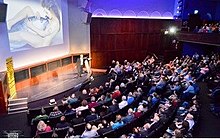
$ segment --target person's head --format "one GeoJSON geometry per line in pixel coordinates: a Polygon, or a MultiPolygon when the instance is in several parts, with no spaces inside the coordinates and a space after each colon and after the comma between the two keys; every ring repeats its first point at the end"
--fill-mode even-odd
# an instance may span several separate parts
{"type": "Polygon", "coordinates": [[[100,99],[101,97],[101,100],[103,100],[105,99],[105,95],[101,95],[100,99]]]}
{"type": "Polygon", "coordinates": [[[82,92],[82,94],[85,94],[83,95],[87,94],[87,90],[85,89],[83,89],[82,92]]]}
{"type": "Polygon", "coordinates": [[[128,96],[132,96],[134,94],[131,92],[129,92],[128,96]]]}
{"type": "Polygon", "coordinates": [[[41,4],[45,11],[46,17],[47,15],[50,20],[52,18],[52,14],[57,17],[57,18],[60,22],[60,19],[61,11],[59,6],[56,1],[57,0],[42,0],[41,3],[41,4]]]}
{"type": "Polygon", "coordinates": [[[126,101],[126,96],[122,96],[122,101],[126,101]]]}
{"type": "Polygon", "coordinates": [[[69,103],[67,106],[67,110],[72,110],[72,107],[69,103]]]}
{"type": "Polygon", "coordinates": [[[88,104],[87,100],[83,100],[81,103],[82,106],[87,106],[88,104]]]}
{"type": "Polygon", "coordinates": [[[143,105],[139,105],[137,109],[138,112],[142,112],[143,110],[143,105]]]}
{"type": "Polygon", "coordinates": [[[95,108],[91,108],[90,112],[91,110],[91,114],[95,114],[96,112],[95,108]]]}
{"type": "Polygon", "coordinates": [[[140,133],[139,132],[138,128],[136,127],[133,128],[133,133],[136,134],[140,133]]]}
{"type": "Polygon", "coordinates": [[[117,100],[115,99],[113,99],[112,102],[113,105],[117,104],[117,100]]]}
{"type": "Polygon", "coordinates": [[[177,129],[175,129],[174,132],[175,138],[183,138],[183,136],[181,132],[181,130],[177,129]]]}
{"type": "Polygon", "coordinates": [[[126,87],[125,85],[126,84],[122,82],[120,85],[121,88],[126,87]]]}
{"type": "Polygon", "coordinates": [[[65,116],[61,116],[60,119],[61,122],[64,122],[65,120],[65,116]]]}
{"type": "Polygon", "coordinates": [[[104,118],[102,121],[103,128],[104,128],[108,127],[108,123],[104,118]]]}
{"type": "Polygon", "coordinates": [[[74,93],[71,95],[71,98],[75,98],[76,97],[74,93]]]}
{"type": "Polygon", "coordinates": [[[128,115],[132,115],[133,113],[133,112],[132,108],[129,108],[128,111],[128,115]]]}
{"type": "Polygon", "coordinates": [[[59,110],[58,106],[54,106],[53,111],[58,111],[59,110]]]}
{"type": "Polygon", "coordinates": [[[105,87],[109,87],[110,84],[108,83],[110,82],[106,82],[105,85],[105,87]]]}
{"type": "Polygon", "coordinates": [[[82,115],[81,111],[77,111],[76,114],[77,117],[81,117],[82,115]]]}
{"type": "Polygon", "coordinates": [[[115,90],[119,90],[120,86],[119,88],[118,84],[115,88],[115,90]]]}
{"type": "Polygon", "coordinates": [[[87,131],[91,131],[92,129],[92,125],[89,123],[87,123],[85,128],[87,131]]]}
{"type": "Polygon", "coordinates": [[[123,117],[119,114],[120,115],[116,115],[116,122],[120,122],[122,118],[123,117]]]}
{"type": "Polygon", "coordinates": [[[194,118],[192,114],[189,113],[187,114],[185,119],[188,120],[193,120],[193,118],[194,118]]]}
{"type": "Polygon", "coordinates": [[[47,126],[44,121],[41,120],[41,122],[40,120],[37,126],[37,130],[40,131],[45,131],[45,130],[47,126]]]}
{"type": "Polygon", "coordinates": [[[67,133],[67,134],[69,137],[74,135],[74,133],[75,133],[73,128],[71,127],[69,127],[69,129],[67,133]]]}
{"type": "Polygon", "coordinates": [[[91,98],[91,102],[95,102],[96,99],[93,95],[91,98]]]}
{"type": "Polygon", "coordinates": [[[189,126],[189,122],[185,120],[182,122],[182,126],[183,128],[187,128],[188,130],[189,126]]]}

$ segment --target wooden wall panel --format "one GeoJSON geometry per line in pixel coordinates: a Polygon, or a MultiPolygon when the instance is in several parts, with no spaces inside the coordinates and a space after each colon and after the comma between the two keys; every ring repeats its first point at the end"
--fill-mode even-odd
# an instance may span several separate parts
{"type": "Polygon", "coordinates": [[[91,25],[91,45],[92,67],[95,68],[106,68],[111,63],[112,59],[118,60],[118,61],[122,62],[126,59],[132,62],[134,60],[142,61],[146,56],[146,55],[154,53],[159,54],[163,54],[164,50],[164,45],[162,45],[163,34],[162,30],[168,29],[167,25],[168,26],[176,25],[176,21],[171,20],[139,19],[135,19],[113,18],[93,18],[91,25]]]}

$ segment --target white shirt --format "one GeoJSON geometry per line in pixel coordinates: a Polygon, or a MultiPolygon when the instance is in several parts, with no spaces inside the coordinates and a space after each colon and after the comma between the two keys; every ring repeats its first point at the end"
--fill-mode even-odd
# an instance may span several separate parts
{"type": "Polygon", "coordinates": [[[120,102],[119,105],[119,109],[121,109],[128,105],[127,101],[125,100],[124,100],[120,102]]]}

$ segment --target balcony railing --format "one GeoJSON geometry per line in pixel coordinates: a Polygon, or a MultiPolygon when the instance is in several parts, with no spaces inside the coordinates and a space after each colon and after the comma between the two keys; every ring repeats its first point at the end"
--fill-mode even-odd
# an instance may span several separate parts
{"type": "Polygon", "coordinates": [[[186,42],[198,43],[211,45],[220,46],[220,34],[216,33],[198,33],[186,32],[180,31],[182,32],[178,32],[176,35],[176,36],[179,41],[186,42]]]}

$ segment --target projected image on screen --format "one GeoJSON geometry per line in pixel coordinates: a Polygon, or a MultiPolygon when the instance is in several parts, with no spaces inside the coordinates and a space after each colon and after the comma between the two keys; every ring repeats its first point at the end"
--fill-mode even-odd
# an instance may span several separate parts
{"type": "Polygon", "coordinates": [[[10,51],[12,52],[31,49],[35,48],[39,48],[49,46],[51,47],[55,45],[62,44],[63,42],[62,18],[61,9],[61,0],[4,0],[4,2],[8,4],[7,20],[8,32],[10,44],[10,51]]]}

